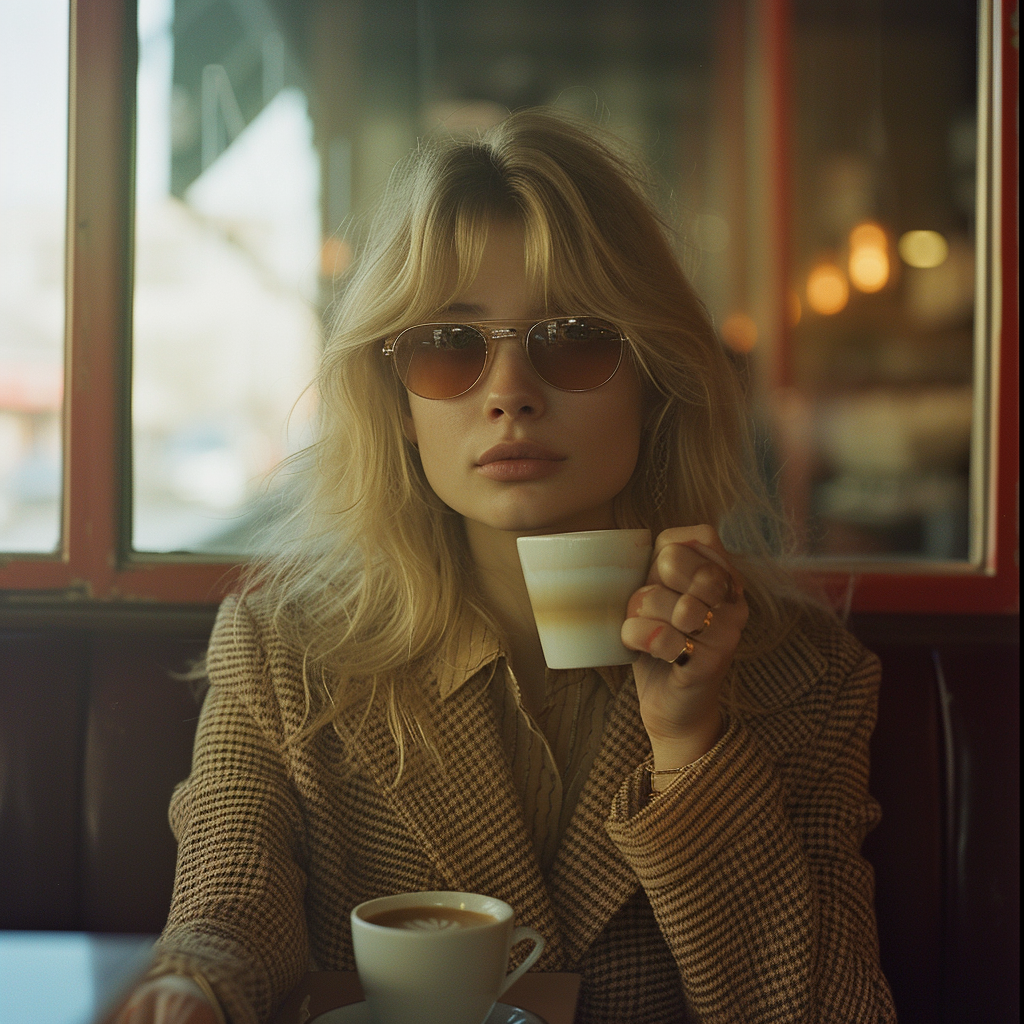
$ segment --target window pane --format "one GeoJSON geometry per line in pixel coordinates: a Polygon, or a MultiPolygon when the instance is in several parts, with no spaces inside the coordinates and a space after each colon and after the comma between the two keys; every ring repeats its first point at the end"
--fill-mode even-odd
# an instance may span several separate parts
{"type": "Polygon", "coordinates": [[[790,332],[772,382],[776,450],[785,500],[796,515],[804,551],[811,554],[967,559],[969,551],[969,483],[973,400],[977,90],[977,16],[974,3],[947,0],[921,5],[796,4],[793,37],[793,118],[791,263],[789,269],[790,332]]]}
{"type": "Polygon", "coordinates": [[[0,0],[0,551],[38,553],[55,552],[60,540],[61,454],[61,415],[63,384],[64,287],[68,112],[68,41],[69,9],[67,0],[33,0],[32,4],[0,0]]]}
{"type": "Polygon", "coordinates": [[[319,342],[316,297],[319,250],[319,167],[305,95],[285,77],[291,60],[264,6],[146,0],[139,5],[138,123],[133,381],[133,547],[140,551],[245,552],[253,525],[275,501],[269,471],[302,442],[308,406],[295,404],[311,376],[319,342]],[[244,25],[234,17],[233,8],[250,6],[252,16],[244,25]]]}

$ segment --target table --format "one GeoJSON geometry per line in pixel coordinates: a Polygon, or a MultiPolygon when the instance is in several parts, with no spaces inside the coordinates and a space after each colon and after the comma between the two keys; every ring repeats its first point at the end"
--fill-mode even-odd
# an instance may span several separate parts
{"type": "MultiPolygon", "coordinates": [[[[65,932],[0,931],[0,1024],[90,1024],[103,1019],[147,967],[156,935],[107,935],[65,932]]],[[[356,972],[327,971],[308,973],[283,1002],[271,1024],[304,1024],[317,1014],[363,999],[356,972]]],[[[572,1024],[581,979],[578,974],[528,972],[503,995],[501,1001],[534,1012],[549,1024],[572,1024]]]]}
{"type": "MultiPolygon", "coordinates": [[[[356,972],[330,971],[326,972],[311,972],[304,977],[282,1004],[273,1018],[271,1024],[305,1024],[314,1017],[331,1009],[360,1001],[363,997],[356,972]]],[[[534,1012],[549,1024],[572,1024],[581,980],[579,974],[529,972],[508,989],[499,1001],[534,1012]]]]}
{"type": "Polygon", "coordinates": [[[0,931],[0,1024],[90,1024],[111,1008],[118,998],[146,967],[156,937],[149,935],[102,935],[67,932],[0,931]]]}

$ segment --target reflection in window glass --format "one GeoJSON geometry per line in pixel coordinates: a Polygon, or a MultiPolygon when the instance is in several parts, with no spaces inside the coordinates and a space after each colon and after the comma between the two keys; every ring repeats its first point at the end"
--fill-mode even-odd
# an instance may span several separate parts
{"type": "Polygon", "coordinates": [[[450,0],[398,3],[249,0],[148,0],[140,7],[139,164],[135,399],[135,548],[237,551],[267,497],[261,482],[266,470],[303,438],[300,413],[287,440],[279,425],[312,370],[318,324],[351,258],[354,232],[391,169],[426,132],[474,131],[525,105],[552,104],[598,120],[644,153],[657,175],[657,197],[681,255],[728,345],[751,373],[752,412],[764,434],[765,469],[795,521],[802,553],[962,559],[967,553],[972,397],[976,70],[975,5],[962,0],[870,5],[804,0],[792,3],[789,131],[769,117],[764,4],[755,0],[695,4],[642,0],[583,6],[563,0],[450,0]],[[788,145],[789,237],[779,239],[773,220],[772,145],[788,145]]]}
{"type": "MultiPolygon", "coordinates": [[[[245,552],[252,526],[275,501],[270,471],[302,442],[308,408],[298,401],[311,376],[319,338],[316,299],[319,252],[319,168],[305,94],[285,81],[285,45],[270,21],[256,17],[244,26],[231,18],[231,6],[147,0],[139,5],[138,124],[133,379],[133,548],[151,552],[186,550],[221,553],[245,552]],[[255,56],[258,91],[247,73],[255,56]]],[[[254,16],[267,13],[253,4],[254,16]]]]}
{"type": "Polygon", "coordinates": [[[67,0],[35,0],[31,3],[0,2],[0,552],[53,553],[60,540],[61,448],[61,413],[63,385],[64,288],[68,110],[68,41],[69,9],[67,0]]]}
{"type": "Polygon", "coordinates": [[[974,344],[977,40],[975,4],[944,0],[926,5],[796,4],[793,32],[793,211],[789,298],[791,317],[785,355],[776,363],[773,400],[783,496],[796,517],[806,553],[830,555],[907,555],[938,559],[967,559],[974,344]]]}

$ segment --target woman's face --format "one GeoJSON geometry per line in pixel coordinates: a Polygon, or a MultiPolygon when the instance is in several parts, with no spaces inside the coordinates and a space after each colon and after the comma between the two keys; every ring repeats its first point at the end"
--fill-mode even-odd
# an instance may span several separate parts
{"type": "MultiPolygon", "coordinates": [[[[425,474],[433,490],[446,504],[473,523],[501,531],[546,533],[613,528],[612,502],[630,479],[638,457],[641,429],[641,387],[631,361],[624,357],[612,379],[592,392],[563,392],[544,383],[532,368],[519,338],[490,342],[492,354],[483,377],[466,393],[454,399],[432,400],[408,394],[411,415],[405,421],[406,435],[418,446],[425,474]]],[[[491,225],[477,278],[439,317],[464,321],[540,319],[547,313],[526,280],[523,229],[518,225],[498,220],[491,225]]],[[[567,314],[590,312],[575,309],[554,311],[567,314]]]]}

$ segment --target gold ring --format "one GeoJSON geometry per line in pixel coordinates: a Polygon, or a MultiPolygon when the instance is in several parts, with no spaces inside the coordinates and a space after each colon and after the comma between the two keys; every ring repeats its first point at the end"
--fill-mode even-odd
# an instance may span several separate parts
{"type": "Polygon", "coordinates": [[[692,638],[686,634],[685,644],[683,649],[675,659],[673,663],[679,666],[684,666],[689,660],[695,650],[695,644],[692,638]]]}
{"type": "Polygon", "coordinates": [[[705,615],[702,624],[697,629],[690,631],[689,636],[699,636],[711,623],[714,616],[713,611],[709,608],[705,615]]]}

